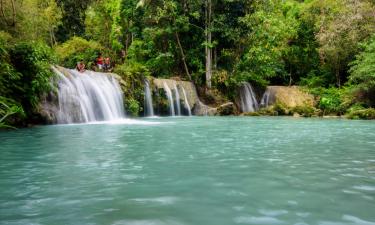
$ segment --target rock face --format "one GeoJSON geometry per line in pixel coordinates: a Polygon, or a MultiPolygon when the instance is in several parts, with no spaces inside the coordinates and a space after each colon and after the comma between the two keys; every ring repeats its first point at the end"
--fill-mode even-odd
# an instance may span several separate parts
{"type": "Polygon", "coordinates": [[[236,114],[236,110],[237,111],[234,103],[233,102],[229,102],[221,105],[217,108],[217,112],[216,115],[219,115],[223,116],[228,115],[232,115],[236,114]]]}
{"type": "Polygon", "coordinates": [[[188,115],[189,109],[192,115],[203,116],[226,115],[232,115],[236,113],[236,108],[233,102],[229,102],[221,105],[216,108],[205,105],[204,103],[200,101],[196,88],[192,82],[175,80],[169,79],[153,79],[153,89],[154,107],[158,115],[171,115],[172,112],[171,107],[172,104],[174,115],[188,115]],[[180,110],[181,114],[178,114],[178,110],[180,110]],[[178,105],[180,105],[180,109],[178,109],[178,105]]]}
{"type": "Polygon", "coordinates": [[[193,110],[193,115],[204,116],[212,116],[216,115],[217,111],[217,108],[213,108],[208,106],[204,104],[200,101],[199,101],[195,103],[193,110]]]}
{"type": "Polygon", "coordinates": [[[276,103],[279,103],[291,108],[298,106],[313,106],[315,102],[313,96],[303,91],[300,87],[296,86],[286,87],[288,86],[268,86],[264,94],[260,103],[261,108],[262,107],[267,107],[276,103]]]}
{"type": "Polygon", "coordinates": [[[52,91],[46,96],[44,96],[38,106],[38,113],[43,119],[45,124],[55,124],[57,121],[56,115],[59,110],[58,103],[58,98],[54,92],[52,91]]]}
{"type": "Polygon", "coordinates": [[[216,111],[212,108],[202,103],[199,99],[196,88],[192,82],[175,80],[169,79],[156,79],[156,78],[152,80],[153,86],[154,105],[155,111],[160,115],[190,115],[188,114],[197,115],[214,115],[216,111]],[[173,110],[170,108],[173,107],[173,110]]]}

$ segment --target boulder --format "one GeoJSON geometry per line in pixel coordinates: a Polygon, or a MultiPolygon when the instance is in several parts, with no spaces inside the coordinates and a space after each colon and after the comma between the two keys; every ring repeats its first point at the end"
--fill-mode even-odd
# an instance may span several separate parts
{"type": "Polygon", "coordinates": [[[217,108],[213,108],[208,106],[204,104],[200,101],[199,101],[195,103],[192,111],[193,115],[202,116],[213,116],[217,114],[217,108]]]}
{"type": "Polygon", "coordinates": [[[291,108],[299,106],[309,106],[313,107],[315,105],[315,101],[313,95],[307,93],[297,86],[268,86],[265,92],[261,101],[261,106],[266,107],[272,105],[276,103],[286,106],[286,107],[291,108]]]}
{"type": "Polygon", "coordinates": [[[236,108],[234,103],[232,102],[228,102],[224,104],[223,104],[218,107],[217,106],[217,110],[216,115],[220,115],[223,116],[228,115],[232,115],[236,114],[236,108]]]}

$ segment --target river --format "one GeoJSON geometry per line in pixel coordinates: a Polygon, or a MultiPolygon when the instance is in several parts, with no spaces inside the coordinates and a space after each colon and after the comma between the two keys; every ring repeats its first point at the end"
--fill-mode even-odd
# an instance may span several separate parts
{"type": "Polygon", "coordinates": [[[125,121],[117,123],[107,123],[45,126],[0,132],[0,224],[21,225],[27,224],[64,225],[201,225],[258,224],[317,224],[322,225],[353,224],[368,225],[375,224],[375,122],[331,119],[309,119],[282,117],[168,117],[125,121]]]}

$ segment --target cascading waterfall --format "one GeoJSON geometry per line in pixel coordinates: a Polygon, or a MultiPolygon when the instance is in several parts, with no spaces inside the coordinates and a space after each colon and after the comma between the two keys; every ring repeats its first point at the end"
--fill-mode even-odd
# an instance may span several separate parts
{"type": "Polygon", "coordinates": [[[258,110],[259,108],[258,103],[255,96],[253,89],[250,83],[245,83],[241,86],[240,91],[240,100],[241,108],[242,112],[254,112],[258,110]]]}
{"type": "Polygon", "coordinates": [[[183,86],[181,86],[184,97],[184,99],[185,109],[186,107],[188,111],[188,115],[190,116],[192,115],[189,103],[187,97],[186,92],[183,86]]]}
{"type": "Polygon", "coordinates": [[[144,98],[145,106],[145,116],[150,116],[150,117],[154,116],[154,112],[153,108],[152,97],[150,89],[150,85],[148,80],[145,80],[145,100],[144,98]]]}
{"type": "Polygon", "coordinates": [[[171,116],[175,116],[175,110],[174,105],[173,98],[171,90],[168,86],[166,82],[163,82],[164,89],[166,93],[169,103],[170,110],[170,114],[171,116]]]}
{"type": "Polygon", "coordinates": [[[268,88],[263,95],[261,101],[260,106],[263,107],[268,107],[269,103],[270,94],[270,90],[268,88]]]}
{"type": "Polygon", "coordinates": [[[69,74],[66,76],[55,68],[53,68],[54,72],[58,75],[60,79],[58,83],[58,98],[59,110],[56,116],[58,124],[69,123],[82,123],[100,121],[107,121],[116,120],[124,118],[123,95],[118,81],[112,76],[107,74],[88,71],[81,73],[75,70],[66,70],[69,74]]]}
{"type": "Polygon", "coordinates": [[[174,86],[173,85],[174,89],[175,97],[175,101],[177,112],[177,116],[181,116],[181,105],[179,92],[177,87],[176,83],[173,84],[174,86]]]}

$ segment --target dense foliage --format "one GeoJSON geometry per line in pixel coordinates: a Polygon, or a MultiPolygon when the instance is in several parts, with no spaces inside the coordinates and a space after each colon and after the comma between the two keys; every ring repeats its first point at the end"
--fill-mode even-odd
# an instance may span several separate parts
{"type": "Polygon", "coordinates": [[[358,89],[365,95],[365,99],[367,99],[368,104],[375,107],[375,35],[367,42],[362,45],[364,51],[357,55],[356,60],[352,64],[350,80],[353,84],[356,84],[358,89]]]}
{"type": "Polygon", "coordinates": [[[2,42],[0,47],[1,61],[0,81],[2,97],[10,98],[24,107],[26,112],[38,102],[38,94],[47,88],[46,81],[50,75],[46,70],[50,55],[45,44],[49,45],[57,54],[59,63],[68,67],[74,67],[79,60],[84,60],[89,68],[99,52],[111,57],[112,62],[117,65],[117,71],[130,85],[127,107],[135,115],[142,111],[141,102],[143,86],[139,85],[145,76],[164,77],[178,76],[182,79],[192,81],[201,89],[222,94],[230,99],[234,96],[234,91],[241,82],[251,82],[258,86],[273,85],[303,85],[309,87],[312,93],[317,94],[318,106],[325,113],[343,114],[354,104],[374,106],[374,96],[375,2],[370,0],[209,0],[200,1],[186,0],[181,1],[171,0],[152,1],[148,0],[97,0],[93,1],[73,0],[10,0],[1,2],[0,29],[6,32],[0,32],[2,42]]]}
{"type": "Polygon", "coordinates": [[[0,67],[0,112],[1,124],[18,124],[28,121],[38,120],[36,113],[40,99],[47,92],[52,90],[51,81],[53,74],[50,69],[50,64],[53,63],[53,58],[51,50],[49,47],[42,43],[34,42],[21,42],[11,46],[6,46],[5,40],[0,37],[0,58],[1,62],[0,67]],[[18,114],[19,115],[18,119],[9,117],[14,114],[18,114]],[[20,119],[26,119],[25,121],[17,120],[20,119]]]}

